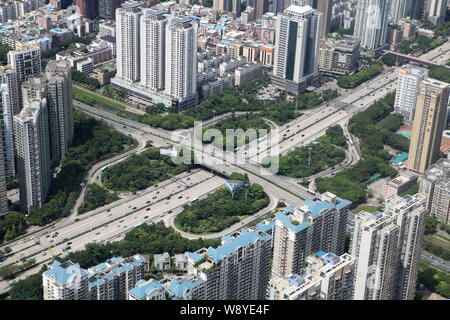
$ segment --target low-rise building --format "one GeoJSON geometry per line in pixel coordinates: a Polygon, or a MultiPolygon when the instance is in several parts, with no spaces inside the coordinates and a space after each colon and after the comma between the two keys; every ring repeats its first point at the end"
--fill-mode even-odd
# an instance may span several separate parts
{"type": "Polygon", "coordinates": [[[408,170],[402,172],[396,177],[392,179],[386,183],[383,192],[383,198],[387,198],[393,195],[399,195],[411,187],[417,182],[418,176],[417,174],[413,172],[408,170]]]}
{"type": "Polygon", "coordinates": [[[169,270],[171,267],[171,260],[170,255],[166,252],[162,253],[164,254],[155,254],[154,257],[154,265],[156,269],[161,270],[169,270]]]}
{"type": "Polygon", "coordinates": [[[341,36],[333,35],[323,40],[320,44],[318,58],[318,64],[320,73],[321,72],[341,75],[356,72],[358,66],[360,46],[361,40],[357,37],[346,35],[341,36]]]}
{"type": "Polygon", "coordinates": [[[262,71],[263,67],[261,64],[256,63],[254,64],[246,64],[235,69],[235,85],[238,86],[242,85],[244,83],[254,81],[262,77],[263,73],[262,71]]]}
{"type": "Polygon", "coordinates": [[[166,300],[166,292],[163,286],[157,281],[153,279],[147,281],[143,280],[139,280],[134,288],[128,291],[127,300],[166,300]]]}

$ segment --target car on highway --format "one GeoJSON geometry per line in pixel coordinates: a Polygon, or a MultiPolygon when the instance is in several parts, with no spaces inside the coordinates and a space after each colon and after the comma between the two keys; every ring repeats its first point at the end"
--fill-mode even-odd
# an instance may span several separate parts
{"type": "Polygon", "coordinates": [[[145,216],[144,219],[150,218],[149,217],[149,216],[145,216]]]}
{"type": "Polygon", "coordinates": [[[77,218],[74,220],[76,222],[80,220],[81,219],[77,218]]]}
{"type": "Polygon", "coordinates": [[[150,211],[152,209],[150,208],[146,208],[146,211],[150,211]]]}
{"type": "Polygon", "coordinates": [[[121,223],[122,223],[125,221],[123,220],[118,221],[121,223]]]}
{"type": "Polygon", "coordinates": [[[146,204],[148,204],[152,201],[148,200],[150,201],[146,201],[146,204]]]}
{"type": "Polygon", "coordinates": [[[46,251],[42,251],[44,252],[41,252],[42,256],[45,256],[46,255],[46,251]]]}
{"type": "Polygon", "coordinates": [[[94,235],[98,235],[102,232],[98,232],[94,235]]]}
{"type": "Polygon", "coordinates": [[[133,207],[132,210],[136,210],[137,208],[138,207],[133,207]]]}
{"type": "Polygon", "coordinates": [[[68,242],[65,244],[70,245],[72,244],[72,242],[68,242]]]}

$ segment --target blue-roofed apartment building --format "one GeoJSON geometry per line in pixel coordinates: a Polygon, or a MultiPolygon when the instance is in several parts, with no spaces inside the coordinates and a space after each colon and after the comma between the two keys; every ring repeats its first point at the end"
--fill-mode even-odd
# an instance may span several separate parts
{"type": "Polygon", "coordinates": [[[274,251],[272,273],[280,277],[292,274],[301,274],[304,268],[304,263],[307,256],[321,250],[334,253],[340,255],[344,253],[345,241],[345,237],[350,201],[342,199],[328,192],[321,194],[321,201],[313,201],[307,200],[302,207],[296,208],[289,206],[276,213],[276,223],[274,233],[274,251]]]}
{"type": "Polygon", "coordinates": [[[296,274],[281,277],[273,276],[271,279],[268,290],[268,300],[352,300],[352,295],[353,279],[355,267],[355,259],[350,254],[346,253],[340,256],[330,253],[320,251],[315,254],[307,257],[306,261],[308,265],[304,274],[300,275],[296,274]]]}
{"type": "Polygon", "coordinates": [[[174,278],[166,278],[160,281],[161,285],[163,286],[171,300],[207,300],[206,291],[206,281],[200,277],[196,275],[192,274],[188,274],[187,276],[174,278]]]}
{"type": "Polygon", "coordinates": [[[260,230],[245,230],[240,233],[237,232],[223,237],[221,246],[215,248],[209,247],[208,249],[204,248],[192,253],[186,253],[188,261],[188,272],[195,275],[204,280],[205,299],[210,300],[260,300],[265,298],[267,285],[269,280],[270,268],[270,261],[272,253],[271,244],[271,236],[260,230]]]}
{"type": "Polygon", "coordinates": [[[129,290],[136,286],[136,283],[143,278],[145,267],[146,269],[146,259],[139,255],[128,258],[114,257],[87,270],[81,268],[79,264],[69,261],[62,263],[57,261],[53,262],[50,269],[43,273],[44,300],[125,300],[129,290]]]}
{"type": "Polygon", "coordinates": [[[44,300],[89,300],[88,281],[88,275],[87,270],[80,268],[80,264],[69,261],[62,263],[58,261],[54,261],[51,266],[51,268],[42,274],[42,280],[44,300]]]}
{"type": "Polygon", "coordinates": [[[147,281],[143,280],[140,280],[137,282],[135,287],[128,291],[127,300],[166,300],[166,291],[162,285],[158,281],[151,279],[147,281]]]}
{"type": "Polygon", "coordinates": [[[125,300],[130,289],[134,288],[137,282],[143,278],[146,265],[146,259],[140,255],[136,255],[129,258],[113,257],[105,262],[88,269],[89,278],[88,283],[88,288],[91,300],[125,300]]]}

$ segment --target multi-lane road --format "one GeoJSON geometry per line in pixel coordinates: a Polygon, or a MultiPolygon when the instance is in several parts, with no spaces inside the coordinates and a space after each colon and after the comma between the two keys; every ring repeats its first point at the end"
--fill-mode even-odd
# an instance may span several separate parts
{"type": "MultiPolygon", "coordinates": [[[[310,199],[314,197],[306,189],[290,179],[278,176],[261,167],[260,162],[277,145],[279,154],[286,153],[295,146],[306,145],[325,133],[326,129],[336,124],[346,125],[352,115],[366,108],[374,102],[394,90],[397,77],[397,68],[391,68],[371,81],[320,107],[316,108],[315,112],[298,118],[283,126],[272,130],[266,138],[266,143],[252,143],[245,149],[226,155],[231,157],[224,161],[222,151],[212,145],[199,147],[194,143],[196,130],[189,130],[183,136],[132,121],[75,101],[74,106],[109,123],[117,129],[139,141],[139,145],[127,153],[105,161],[94,166],[87,175],[87,182],[97,181],[101,166],[115,163],[142,149],[149,140],[154,146],[170,147],[180,142],[191,147],[195,152],[201,152],[203,165],[223,174],[230,174],[234,172],[246,172],[253,183],[259,183],[271,197],[271,205],[276,198],[297,206],[302,203],[301,199],[310,199]],[[238,160],[242,163],[233,162],[238,160]]],[[[145,221],[165,220],[170,223],[183,205],[193,199],[206,195],[223,184],[223,179],[206,172],[197,170],[190,173],[185,173],[172,180],[167,181],[141,192],[134,197],[121,200],[80,216],[73,214],[70,218],[57,223],[51,228],[38,232],[24,240],[16,241],[8,244],[15,254],[7,259],[6,263],[24,258],[34,258],[39,263],[47,261],[54,255],[63,253],[63,249],[70,246],[72,251],[83,249],[85,244],[94,241],[98,242],[117,239],[134,226],[145,221]]],[[[450,60],[450,42],[427,53],[421,57],[437,63],[443,63],[450,60]]],[[[0,285],[0,290],[8,287],[8,283],[4,280],[0,285]]],[[[19,278],[37,270],[35,267],[32,271],[24,272],[19,278]]],[[[424,259],[437,260],[425,254],[424,259]]]]}

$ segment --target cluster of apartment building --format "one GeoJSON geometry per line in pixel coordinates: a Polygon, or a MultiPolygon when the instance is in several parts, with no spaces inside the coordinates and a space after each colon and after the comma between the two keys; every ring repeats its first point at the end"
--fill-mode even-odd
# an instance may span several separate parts
{"type": "MultiPolygon", "coordinates": [[[[44,5],[36,7],[32,12],[26,13],[13,19],[0,20],[0,44],[5,44],[16,50],[16,44],[28,41],[35,41],[39,43],[41,51],[44,51],[60,47],[75,37],[83,37],[93,32],[94,28],[93,21],[68,9],[62,10],[58,10],[54,7],[50,5],[44,5]]],[[[0,5],[0,11],[5,8],[0,5]]],[[[36,0],[26,0],[31,1],[40,2],[36,0]]],[[[13,3],[21,3],[18,0],[13,3]]]]}
{"type": "MultiPolygon", "coordinates": [[[[72,94],[70,66],[67,61],[50,61],[41,73],[41,53],[38,43],[26,42],[16,45],[18,49],[8,52],[8,65],[0,68],[0,110],[3,116],[2,121],[1,140],[2,160],[0,168],[0,177],[12,177],[17,176],[19,180],[20,202],[23,210],[29,212],[40,207],[45,201],[50,188],[50,181],[52,176],[51,167],[60,161],[73,140],[73,125],[72,94]]],[[[0,179],[0,202],[2,202],[0,215],[7,214],[7,208],[4,204],[7,200],[5,191],[6,179],[0,179]]]]}
{"type": "Polygon", "coordinates": [[[450,90],[450,86],[446,83],[428,77],[428,70],[417,67],[400,68],[394,107],[394,113],[401,115],[407,124],[412,124],[412,129],[407,166],[411,170],[417,173],[422,174],[441,157],[441,144],[447,117],[447,107],[449,99],[450,90]]]}
{"type": "MultiPolygon", "coordinates": [[[[122,267],[134,275],[124,280],[119,293],[112,299],[123,299],[125,293],[127,300],[162,300],[167,299],[190,300],[347,300],[410,299],[414,298],[427,206],[426,197],[421,194],[406,197],[392,196],[388,198],[383,211],[371,214],[363,212],[356,216],[349,252],[345,252],[348,212],[351,203],[330,193],[324,193],[319,200],[305,202],[304,206],[296,207],[289,206],[276,213],[275,218],[261,222],[255,226],[224,236],[219,247],[202,248],[194,252],[188,252],[171,257],[168,253],[154,255],[155,268],[163,271],[170,270],[174,263],[179,270],[185,270],[188,274],[178,277],[168,276],[159,281],[152,279],[144,281],[132,267],[122,267]]],[[[110,275],[110,282],[116,277],[106,271],[117,258],[113,258],[107,262],[85,271],[69,261],[62,264],[56,262],[43,275],[45,299],[66,299],[63,294],[53,292],[65,292],[66,288],[71,290],[67,299],[90,299],[107,299],[95,293],[97,284],[110,275]],[[66,283],[55,283],[55,278],[62,268],[71,270],[72,278],[65,276],[66,283]]]]}
{"type": "Polygon", "coordinates": [[[64,262],[54,261],[51,266],[51,268],[42,274],[42,278],[44,291],[44,300],[125,300],[129,290],[135,287],[138,282],[142,280],[147,266],[145,257],[138,255],[128,258],[114,257],[102,263],[88,269],[81,268],[79,264],[68,261],[64,262]]]}

